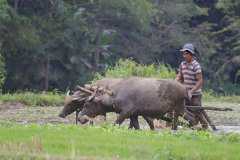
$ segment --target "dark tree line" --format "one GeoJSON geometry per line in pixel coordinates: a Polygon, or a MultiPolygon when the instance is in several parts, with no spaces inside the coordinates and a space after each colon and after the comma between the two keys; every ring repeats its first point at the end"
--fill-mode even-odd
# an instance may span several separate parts
{"type": "Polygon", "coordinates": [[[84,83],[92,78],[96,72],[103,72],[106,67],[114,65],[119,58],[131,58],[139,63],[146,64],[157,64],[162,63],[167,64],[176,69],[181,59],[181,56],[178,50],[185,42],[192,42],[197,48],[198,57],[202,64],[207,85],[217,89],[231,85],[236,87],[240,82],[240,6],[240,2],[236,0],[120,0],[9,0],[0,0],[0,33],[1,73],[0,77],[5,91],[26,90],[24,89],[37,90],[51,90],[56,88],[62,90],[80,83],[84,83]]]}

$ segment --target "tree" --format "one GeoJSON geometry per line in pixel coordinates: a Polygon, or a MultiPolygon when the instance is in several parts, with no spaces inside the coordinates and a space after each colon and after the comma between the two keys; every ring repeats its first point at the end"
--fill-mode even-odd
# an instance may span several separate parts
{"type": "Polygon", "coordinates": [[[239,16],[240,2],[235,0],[226,1],[224,0],[220,0],[214,3],[212,11],[214,11],[215,15],[219,15],[217,20],[211,19],[210,18],[208,22],[204,22],[203,25],[208,25],[208,39],[214,42],[216,51],[209,55],[205,58],[209,59],[208,64],[211,68],[212,72],[214,76],[211,78],[218,78],[221,84],[228,83],[239,83],[238,71],[240,71],[238,58],[240,53],[240,40],[239,42],[240,35],[240,31],[239,29],[240,25],[239,16]]]}
{"type": "Polygon", "coordinates": [[[5,85],[6,90],[28,89],[45,90],[50,90],[56,88],[64,90],[68,87],[72,87],[77,84],[81,84],[91,79],[96,72],[103,72],[105,68],[114,65],[121,58],[130,58],[135,61],[142,64],[166,64],[172,67],[177,68],[180,61],[179,50],[184,43],[191,42],[196,46],[203,69],[205,77],[215,83],[214,78],[219,77],[219,84],[224,82],[238,83],[240,78],[238,63],[239,49],[239,1],[211,0],[207,1],[203,0],[120,0],[44,0],[2,0],[0,3],[0,40],[1,52],[6,64],[6,81],[5,85]],[[230,78],[222,78],[221,75],[223,75],[230,78]]]}

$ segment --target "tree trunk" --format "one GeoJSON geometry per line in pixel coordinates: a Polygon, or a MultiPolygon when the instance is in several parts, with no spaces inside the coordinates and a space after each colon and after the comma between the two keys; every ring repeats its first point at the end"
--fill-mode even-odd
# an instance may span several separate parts
{"type": "Polygon", "coordinates": [[[98,68],[100,61],[101,48],[100,44],[101,46],[100,41],[102,30],[102,29],[101,25],[97,25],[98,27],[98,29],[96,37],[94,41],[94,43],[96,47],[94,55],[94,62],[95,70],[98,70],[98,68]]]}
{"type": "Polygon", "coordinates": [[[14,9],[17,13],[18,7],[18,5],[20,0],[15,0],[14,3],[14,9]]]}
{"type": "Polygon", "coordinates": [[[44,69],[43,67],[44,71],[44,86],[43,90],[46,91],[48,90],[49,86],[49,57],[47,56],[45,61],[44,62],[44,67],[43,65],[44,69]]]}
{"type": "Polygon", "coordinates": [[[232,83],[239,83],[237,82],[238,76],[238,71],[240,68],[240,56],[236,56],[232,58],[231,59],[231,60],[226,61],[217,71],[215,74],[215,77],[221,77],[222,81],[225,82],[230,81],[232,83]]]}
{"type": "Polygon", "coordinates": [[[76,6],[75,7],[76,4],[76,0],[73,0],[73,4],[75,8],[76,6]]]}

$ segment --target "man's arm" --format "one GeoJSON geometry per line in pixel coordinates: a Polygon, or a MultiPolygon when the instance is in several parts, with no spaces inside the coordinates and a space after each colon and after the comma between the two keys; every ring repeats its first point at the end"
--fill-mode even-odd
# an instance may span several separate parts
{"type": "Polygon", "coordinates": [[[183,77],[181,73],[179,71],[175,79],[175,80],[181,83],[183,83],[183,77]]]}
{"type": "Polygon", "coordinates": [[[202,73],[197,73],[196,76],[197,82],[195,86],[191,89],[191,93],[195,92],[196,91],[202,87],[203,82],[203,78],[202,73]]]}

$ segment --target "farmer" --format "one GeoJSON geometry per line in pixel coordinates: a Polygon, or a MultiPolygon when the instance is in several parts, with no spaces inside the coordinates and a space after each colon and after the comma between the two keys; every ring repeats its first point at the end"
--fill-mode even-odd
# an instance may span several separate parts
{"type": "MultiPolygon", "coordinates": [[[[202,105],[201,101],[202,95],[202,91],[203,77],[201,67],[198,61],[196,60],[195,55],[195,50],[193,44],[189,43],[186,43],[180,51],[181,52],[184,59],[181,63],[179,67],[178,73],[175,79],[186,86],[188,98],[185,103],[188,106],[200,106],[202,105]]],[[[208,124],[206,118],[208,118],[205,111],[197,111],[193,109],[187,109],[194,117],[196,121],[195,124],[192,124],[190,120],[190,125],[194,125],[200,121],[202,128],[206,129],[208,128],[208,124]]]]}

